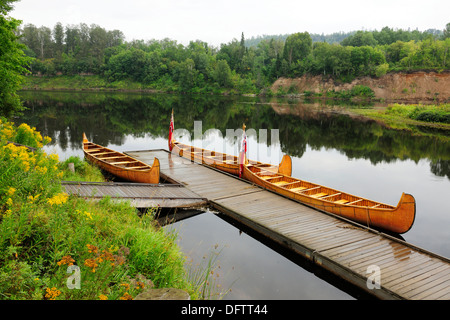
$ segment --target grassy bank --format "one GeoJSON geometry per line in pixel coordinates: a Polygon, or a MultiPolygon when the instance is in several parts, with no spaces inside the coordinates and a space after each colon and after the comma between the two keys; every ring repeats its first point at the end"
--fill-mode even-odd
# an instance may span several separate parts
{"type": "Polygon", "coordinates": [[[399,104],[393,104],[382,110],[370,109],[353,109],[351,111],[385,123],[391,127],[399,129],[409,129],[413,126],[419,126],[439,129],[444,130],[450,130],[450,104],[432,105],[410,104],[411,105],[399,104]]]}
{"type": "Polygon", "coordinates": [[[150,87],[134,81],[128,80],[109,82],[104,78],[97,75],[78,75],[68,76],[64,76],[45,76],[41,77],[37,76],[29,76],[25,77],[25,81],[22,88],[26,90],[71,90],[78,91],[76,90],[115,91],[157,91],[150,87]]]}
{"type": "Polygon", "coordinates": [[[106,198],[97,203],[64,194],[60,183],[61,179],[98,181],[102,179],[99,172],[82,161],[73,158],[63,163],[59,162],[57,155],[45,153],[41,148],[51,140],[42,136],[34,129],[25,124],[17,126],[0,118],[0,299],[62,299],[131,299],[154,283],[154,288],[169,287],[185,289],[194,300],[204,298],[199,290],[204,290],[204,282],[199,278],[194,285],[189,281],[185,267],[185,258],[176,244],[176,235],[156,226],[151,213],[139,217],[135,209],[127,203],[115,203],[106,198]],[[66,170],[67,162],[75,162],[76,175],[66,170]],[[76,283],[74,266],[79,267],[79,289],[73,287],[76,283]],[[18,146],[6,141],[12,141],[36,148],[31,150],[23,146],[18,146]]]}
{"type": "Polygon", "coordinates": [[[151,83],[147,84],[142,83],[128,79],[113,81],[109,81],[105,78],[98,75],[70,75],[42,76],[29,75],[25,77],[22,87],[23,90],[56,90],[79,91],[114,91],[137,92],[185,93],[198,94],[236,95],[245,94],[254,94],[255,89],[248,86],[245,81],[240,81],[236,80],[236,86],[232,88],[222,88],[212,85],[207,85],[200,87],[196,87],[189,90],[183,90],[178,83],[174,82],[166,77],[163,77],[151,83]]]}

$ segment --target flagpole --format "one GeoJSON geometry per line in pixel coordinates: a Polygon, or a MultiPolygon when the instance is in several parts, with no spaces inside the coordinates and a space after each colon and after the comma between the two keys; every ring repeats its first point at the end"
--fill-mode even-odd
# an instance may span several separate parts
{"type": "Polygon", "coordinates": [[[245,128],[246,128],[245,124],[244,122],[242,129],[243,127],[243,133],[241,145],[241,148],[239,156],[239,176],[241,179],[243,172],[243,167],[246,163],[247,142],[246,139],[245,128]]]}
{"type": "Polygon", "coordinates": [[[169,145],[169,150],[172,151],[173,147],[173,139],[174,123],[173,110],[172,108],[171,120],[169,128],[169,139],[168,143],[169,145]]]}

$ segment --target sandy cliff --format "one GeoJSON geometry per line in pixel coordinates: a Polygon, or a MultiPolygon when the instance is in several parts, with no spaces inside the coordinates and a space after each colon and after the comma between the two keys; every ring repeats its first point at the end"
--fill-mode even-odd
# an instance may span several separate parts
{"type": "Polygon", "coordinates": [[[344,90],[348,90],[357,85],[362,85],[370,87],[375,93],[376,99],[382,99],[387,102],[396,101],[414,103],[419,103],[438,102],[436,103],[450,102],[450,72],[444,72],[440,73],[432,72],[421,72],[403,73],[390,73],[378,78],[364,77],[356,79],[350,83],[337,83],[332,79],[319,76],[305,76],[298,78],[291,79],[287,78],[280,78],[272,85],[271,90],[276,93],[280,86],[286,91],[293,87],[300,93],[307,91],[318,93],[333,90],[337,91],[344,90]]]}

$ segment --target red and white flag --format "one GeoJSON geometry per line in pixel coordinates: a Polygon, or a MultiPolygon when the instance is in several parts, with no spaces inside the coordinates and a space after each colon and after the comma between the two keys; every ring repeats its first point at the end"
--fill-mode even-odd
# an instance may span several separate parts
{"type": "Polygon", "coordinates": [[[172,151],[173,147],[173,143],[172,145],[173,139],[174,124],[173,109],[172,111],[171,120],[169,130],[169,143],[168,141],[169,146],[169,150],[172,151]]]}
{"type": "Polygon", "coordinates": [[[245,126],[243,129],[243,136],[241,144],[241,148],[239,156],[239,166],[240,164],[239,171],[239,177],[242,177],[244,164],[245,164],[245,157],[247,150],[247,137],[245,131],[245,126]]]}

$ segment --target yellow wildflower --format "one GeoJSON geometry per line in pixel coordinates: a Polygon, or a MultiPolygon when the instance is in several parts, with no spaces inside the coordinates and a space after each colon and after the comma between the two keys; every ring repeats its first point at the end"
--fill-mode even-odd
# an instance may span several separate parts
{"type": "Polygon", "coordinates": [[[57,162],[59,161],[59,157],[58,154],[53,153],[49,155],[48,158],[57,162]]]}
{"type": "Polygon", "coordinates": [[[115,261],[115,258],[113,254],[112,253],[105,250],[104,250],[102,255],[100,256],[102,257],[106,260],[109,261],[115,261]]]}
{"type": "Polygon", "coordinates": [[[46,292],[47,292],[44,297],[50,300],[55,300],[61,293],[61,291],[57,290],[58,289],[54,287],[52,288],[46,288],[46,292]]]}
{"type": "Polygon", "coordinates": [[[2,129],[2,135],[6,138],[4,139],[8,139],[11,138],[14,134],[14,130],[10,127],[6,127],[2,129]]]}
{"type": "Polygon", "coordinates": [[[37,200],[40,195],[41,194],[38,194],[34,196],[30,195],[26,198],[28,199],[31,203],[33,203],[37,200]]]}
{"type": "Polygon", "coordinates": [[[6,204],[9,206],[12,206],[13,202],[11,198],[9,198],[6,200],[6,204]]]}
{"type": "Polygon", "coordinates": [[[8,122],[2,123],[0,120],[0,129],[1,127],[0,135],[0,139],[8,140],[8,139],[12,138],[15,134],[15,130],[12,122],[8,122]]]}
{"type": "Polygon", "coordinates": [[[57,204],[56,205],[62,204],[66,202],[68,198],[68,194],[64,192],[57,194],[51,198],[50,198],[46,201],[51,205],[57,204]]]}
{"type": "Polygon", "coordinates": [[[58,267],[59,266],[68,264],[66,265],[71,266],[72,266],[75,261],[70,255],[68,255],[64,256],[61,260],[62,261],[57,262],[58,267]]]}
{"type": "Polygon", "coordinates": [[[92,214],[89,212],[85,211],[81,212],[81,211],[77,209],[76,212],[77,213],[81,215],[85,215],[86,217],[86,219],[91,219],[92,221],[92,214]]]}
{"type": "Polygon", "coordinates": [[[98,264],[97,264],[95,259],[86,259],[84,263],[84,265],[90,268],[92,268],[91,272],[95,273],[95,268],[98,267],[98,264]]]}
{"type": "Polygon", "coordinates": [[[8,195],[11,196],[15,193],[16,189],[12,187],[9,187],[8,191],[7,192],[8,195]]]}
{"type": "Polygon", "coordinates": [[[145,285],[143,282],[139,281],[137,281],[137,285],[136,289],[140,290],[138,289],[144,289],[145,285]]]}
{"type": "Polygon", "coordinates": [[[43,166],[45,167],[36,166],[36,168],[35,168],[37,172],[43,175],[45,175],[46,174],[48,170],[47,167],[43,166]]]}
{"type": "Polygon", "coordinates": [[[106,295],[102,294],[100,294],[99,297],[100,300],[108,300],[108,297],[106,295]]]}
{"type": "Polygon", "coordinates": [[[125,292],[123,296],[119,298],[121,299],[119,300],[131,300],[133,299],[131,295],[126,292],[125,292]]]}
{"type": "Polygon", "coordinates": [[[119,247],[116,245],[111,245],[108,250],[109,250],[109,251],[114,253],[114,252],[118,251],[119,247]]]}
{"type": "Polygon", "coordinates": [[[97,253],[98,249],[97,247],[93,245],[87,244],[89,254],[90,253],[97,253]]]}
{"type": "Polygon", "coordinates": [[[52,140],[50,137],[46,136],[45,136],[43,140],[43,144],[45,145],[51,142],[52,140]]]}
{"type": "Polygon", "coordinates": [[[28,172],[30,168],[30,165],[28,161],[23,161],[24,169],[25,172],[28,172]]]}
{"type": "Polygon", "coordinates": [[[87,218],[92,220],[92,216],[90,212],[85,211],[84,213],[87,217],[87,218]]]}

